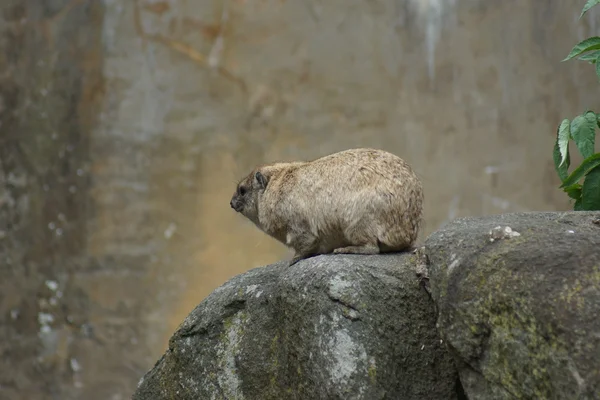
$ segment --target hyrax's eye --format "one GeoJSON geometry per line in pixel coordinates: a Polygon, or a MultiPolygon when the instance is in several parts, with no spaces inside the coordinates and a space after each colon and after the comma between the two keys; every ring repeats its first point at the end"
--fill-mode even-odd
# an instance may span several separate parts
{"type": "Polygon", "coordinates": [[[247,191],[245,187],[243,187],[243,186],[239,188],[239,193],[242,197],[243,196],[245,195],[247,191]]]}

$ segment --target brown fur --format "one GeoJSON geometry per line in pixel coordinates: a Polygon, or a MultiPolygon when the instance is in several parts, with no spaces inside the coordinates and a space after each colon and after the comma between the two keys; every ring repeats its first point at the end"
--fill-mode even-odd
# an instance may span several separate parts
{"type": "Polygon", "coordinates": [[[231,207],[245,216],[264,232],[295,250],[291,265],[302,259],[320,254],[337,253],[372,254],[408,250],[417,239],[422,219],[423,192],[421,182],[407,163],[398,157],[385,151],[365,148],[342,151],[308,162],[275,163],[257,167],[239,183],[230,203],[231,207]]]}

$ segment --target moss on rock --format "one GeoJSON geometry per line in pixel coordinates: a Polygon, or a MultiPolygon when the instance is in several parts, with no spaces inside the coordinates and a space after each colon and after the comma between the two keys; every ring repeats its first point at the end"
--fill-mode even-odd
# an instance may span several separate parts
{"type": "Polygon", "coordinates": [[[590,333],[600,331],[600,319],[589,317],[600,312],[600,228],[589,222],[600,213],[522,213],[480,218],[459,219],[427,239],[426,252],[430,261],[430,280],[434,298],[439,309],[438,325],[443,336],[454,350],[462,369],[460,374],[469,397],[477,398],[562,399],[596,398],[595,390],[600,384],[596,373],[600,357],[600,341],[590,333]],[[496,226],[508,226],[521,235],[489,240],[489,231],[496,226]]]}

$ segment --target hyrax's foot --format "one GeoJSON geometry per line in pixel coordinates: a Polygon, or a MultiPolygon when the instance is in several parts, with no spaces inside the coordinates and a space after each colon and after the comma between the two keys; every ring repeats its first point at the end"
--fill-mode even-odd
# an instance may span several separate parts
{"type": "Polygon", "coordinates": [[[350,246],[346,247],[338,248],[333,251],[334,254],[379,254],[380,252],[379,247],[375,245],[366,245],[362,246],[350,246]]]}
{"type": "Polygon", "coordinates": [[[308,254],[298,254],[297,252],[291,260],[288,266],[290,267],[302,260],[308,258],[312,257],[317,254],[310,253],[308,254]]]}
{"type": "Polygon", "coordinates": [[[290,261],[288,267],[290,267],[292,266],[303,259],[305,257],[301,257],[295,256],[290,261]]]}

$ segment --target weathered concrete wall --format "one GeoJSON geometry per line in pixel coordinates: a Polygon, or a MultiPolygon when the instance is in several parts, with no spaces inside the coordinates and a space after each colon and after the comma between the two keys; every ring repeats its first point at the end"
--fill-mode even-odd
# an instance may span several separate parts
{"type": "Polygon", "coordinates": [[[135,120],[137,136],[161,145],[149,168],[162,175],[155,184],[173,195],[171,221],[177,226],[178,272],[190,286],[201,290],[186,290],[171,323],[173,329],[208,290],[240,270],[229,270],[233,264],[248,268],[273,261],[289,253],[226,208],[236,180],[257,163],[278,159],[312,158],[353,146],[373,146],[391,150],[410,161],[424,180],[426,192],[426,234],[453,217],[511,211],[568,209],[567,199],[558,189],[550,155],[557,122],[599,102],[586,88],[597,84],[592,68],[581,63],[559,63],[575,41],[594,31],[594,14],[581,23],[577,22],[578,8],[558,1],[549,2],[540,13],[532,1],[505,3],[477,1],[382,1],[362,3],[304,1],[298,2],[270,1],[234,1],[147,3],[140,8],[137,32],[131,22],[136,9],[119,6],[120,30],[114,37],[138,38],[129,42],[113,39],[115,57],[108,56],[125,73],[139,77],[126,95],[139,100],[120,114],[122,121],[135,120]],[[157,120],[147,123],[146,114],[157,120]],[[223,70],[210,69],[211,62],[223,70]]]}
{"type": "Polygon", "coordinates": [[[568,202],[558,189],[550,155],[558,121],[588,108],[600,108],[593,87],[598,84],[592,69],[582,63],[558,63],[577,40],[595,33],[595,12],[578,23],[579,5],[553,0],[538,11],[533,0],[505,2],[474,0],[283,1],[279,0],[133,1],[52,0],[44,2],[11,0],[0,3],[0,139],[1,179],[0,244],[0,341],[7,356],[0,361],[0,397],[47,398],[127,398],[141,375],[164,350],[168,337],[193,307],[224,280],[249,268],[274,262],[290,253],[230,210],[228,202],[236,181],[257,163],[279,159],[313,158],[352,146],[372,146],[387,149],[409,160],[423,179],[426,192],[426,234],[453,217],[510,211],[568,209],[568,202]]]}
{"type": "MultiPolygon", "coordinates": [[[[86,223],[90,212],[88,198],[90,179],[88,171],[90,135],[103,94],[101,31],[104,11],[102,4],[68,5],[63,1],[2,1],[0,5],[0,335],[0,399],[73,398],[109,382],[121,390],[129,390],[134,373],[126,376],[107,370],[109,356],[116,361],[117,345],[99,336],[91,329],[94,323],[90,311],[96,306],[91,294],[73,283],[73,277],[86,271],[85,253],[87,237],[86,223]],[[89,378],[95,366],[104,367],[95,380],[89,378]]],[[[125,357],[113,365],[120,367],[130,360],[125,357]]]]}

